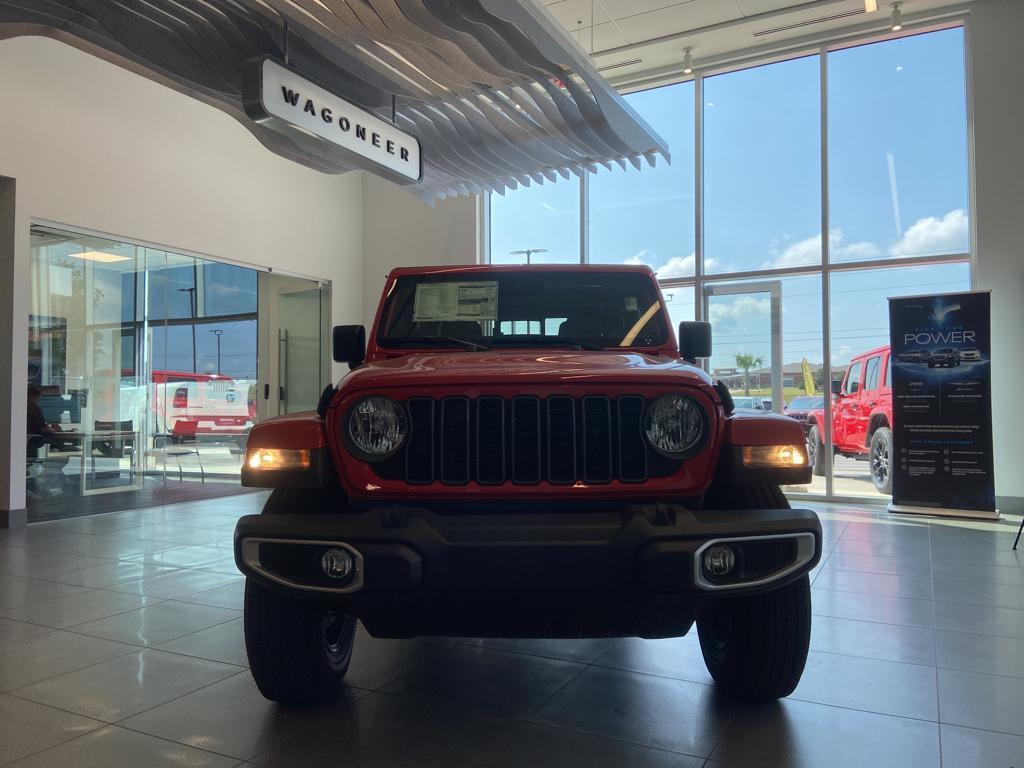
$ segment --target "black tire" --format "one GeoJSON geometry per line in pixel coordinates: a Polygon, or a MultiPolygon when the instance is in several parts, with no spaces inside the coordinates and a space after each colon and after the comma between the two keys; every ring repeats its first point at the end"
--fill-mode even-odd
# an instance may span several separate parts
{"type": "MultiPolygon", "coordinates": [[[[805,575],[794,582],[768,593],[724,600],[713,609],[698,616],[697,627],[701,649],[708,670],[717,684],[727,696],[743,702],[755,702],[783,698],[794,691],[802,675],[808,651],[811,627],[810,579],[805,575]]],[[[745,509],[788,509],[790,504],[777,486],[719,488],[713,501],[720,503],[718,508],[745,509]]]]}
{"type": "Polygon", "coordinates": [[[328,702],[337,698],[344,689],[344,677],[350,663],[356,626],[354,618],[331,610],[316,602],[292,598],[248,579],[245,588],[244,622],[246,649],[252,675],[260,691],[267,699],[284,704],[297,705],[328,702]]]}
{"type": "Polygon", "coordinates": [[[879,427],[872,435],[869,447],[869,469],[873,485],[879,493],[891,495],[892,487],[892,460],[893,440],[891,430],[887,427],[879,427]]]}
{"type": "Polygon", "coordinates": [[[815,476],[825,476],[825,471],[824,452],[825,450],[818,427],[816,424],[810,427],[807,438],[809,458],[812,467],[812,471],[815,476]]]}

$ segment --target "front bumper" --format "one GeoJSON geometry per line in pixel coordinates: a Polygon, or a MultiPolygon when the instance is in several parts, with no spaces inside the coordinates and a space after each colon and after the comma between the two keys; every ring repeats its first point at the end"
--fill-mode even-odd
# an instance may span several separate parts
{"type": "Polygon", "coordinates": [[[381,507],[362,512],[252,515],[239,519],[235,535],[235,558],[240,570],[255,581],[303,597],[323,600],[358,617],[372,634],[383,638],[420,635],[533,637],[678,636],[687,633],[697,614],[726,597],[770,591],[802,577],[820,560],[821,528],[817,516],[809,510],[691,510],[676,504],[641,504],[610,512],[539,512],[520,514],[439,514],[417,507],[381,507]],[[722,539],[737,552],[739,583],[712,579],[701,569],[700,551],[722,539]],[[340,547],[354,554],[355,570],[345,583],[332,582],[319,567],[324,550],[340,547]]]}

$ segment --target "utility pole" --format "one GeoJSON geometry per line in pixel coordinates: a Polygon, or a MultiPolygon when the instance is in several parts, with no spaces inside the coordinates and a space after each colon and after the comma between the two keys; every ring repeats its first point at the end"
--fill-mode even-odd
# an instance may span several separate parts
{"type": "Polygon", "coordinates": [[[194,285],[193,287],[183,288],[176,289],[180,292],[189,292],[192,337],[193,367],[193,373],[197,372],[196,332],[195,322],[196,318],[195,293],[196,289],[194,285]]]}
{"type": "Polygon", "coordinates": [[[221,337],[224,331],[220,329],[214,329],[209,331],[215,335],[217,347],[217,364],[216,371],[219,376],[221,373],[221,337]]]}

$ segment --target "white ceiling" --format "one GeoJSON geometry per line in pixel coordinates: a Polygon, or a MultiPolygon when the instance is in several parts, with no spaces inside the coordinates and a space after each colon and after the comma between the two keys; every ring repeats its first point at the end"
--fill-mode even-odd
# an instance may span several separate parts
{"type": "MultiPolygon", "coordinates": [[[[628,84],[651,75],[669,74],[681,65],[684,47],[692,47],[695,64],[699,68],[702,60],[717,60],[739,51],[781,44],[811,35],[828,35],[864,25],[884,25],[889,16],[891,0],[878,0],[879,10],[872,14],[864,14],[864,0],[533,0],[547,9],[586,52],[590,53],[607,79],[617,84],[628,84]],[[640,62],[610,67],[640,58],[640,62]]],[[[949,5],[956,0],[905,0],[901,3],[904,16],[911,17],[949,5]]]]}

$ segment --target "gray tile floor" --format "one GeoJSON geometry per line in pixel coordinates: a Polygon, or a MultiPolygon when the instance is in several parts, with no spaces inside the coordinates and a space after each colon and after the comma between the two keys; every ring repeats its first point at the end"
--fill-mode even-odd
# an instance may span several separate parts
{"type": "Polygon", "coordinates": [[[233,564],[230,541],[236,517],[257,510],[264,496],[251,495],[39,524],[19,532],[0,531],[0,766],[398,766],[447,768],[497,766],[773,766],[926,766],[1006,768],[1024,766],[1024,552],[1012,552],[1013,520],[995,524],[894,518],[878,511],[823,506],[827,556],[814,575],[812,649],[800,688],[785,702],[738,708],[717,694],[702,663],[695,636],[662,641],[376,640],[360,630],[345,699],[329,709],[287,710],[261,699],[246,669],[241,622],[243,583],[233,564]]]}

